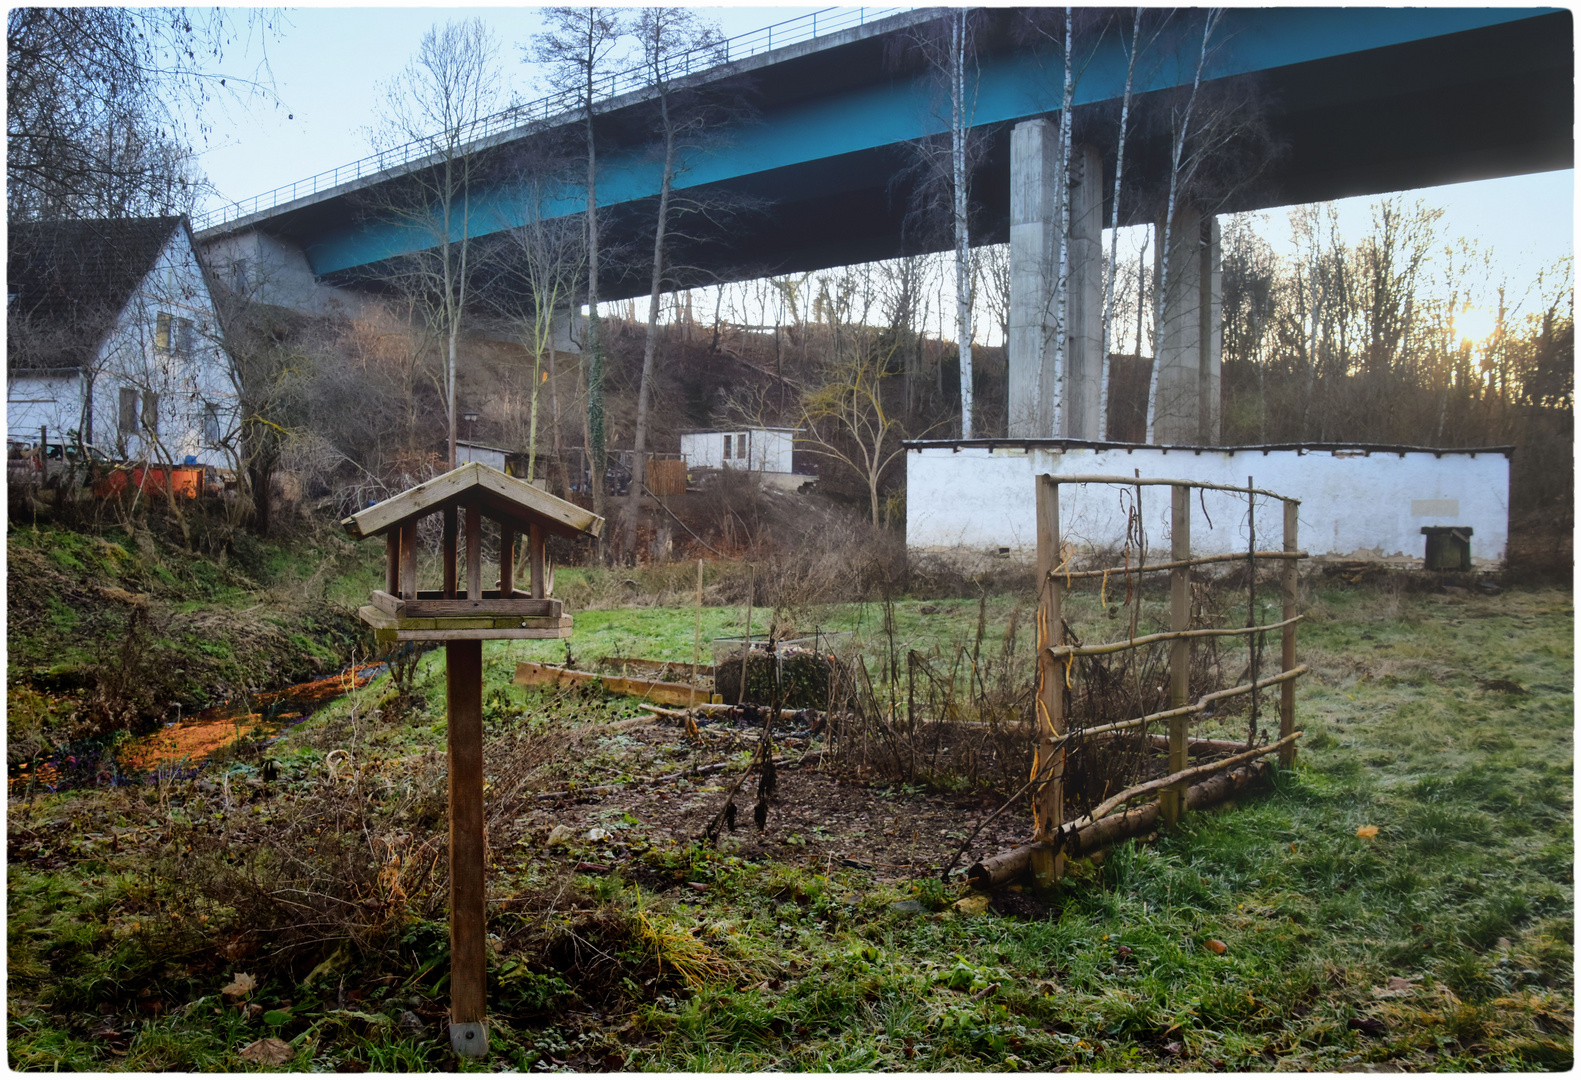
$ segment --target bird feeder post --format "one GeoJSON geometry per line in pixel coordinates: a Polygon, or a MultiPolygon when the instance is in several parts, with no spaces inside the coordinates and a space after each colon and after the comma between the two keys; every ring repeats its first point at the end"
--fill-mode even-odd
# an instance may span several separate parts
{"type": "Polygon", "coordinates": [[[482,644],[484,640],[567,638],[573,622],[547,594],[543,571],[543,542],[546,529],[570,537],[600,534],[604,519],[479,463],[469,463],[346,519],[342,524],[354,539],[382,535],[386,538],[386,584],[358,614],[385,647],[405,641],[432,641],[445,643],[449,786],[451,1047],[459,1057],[482,1058],[489,1052],[486,1025],[486,902],[482,712],[482,644]],[[417,588],[418,520],[436,512],[443,518],[443,589],[420,592],[417,588]],[[486,511],[500,526],[500,586],[488,594],[482,589],[482,517],[486,511]],[[515,537],[525,531],[530,539],[533,574],[532,598],[523,598],[513,589],[515,537]],[[458,595],[459,515],[465,514],[465,596],[458,595]]]}
{"type": "Polygon", "coordinates": [[[487,1053],[486,1014],[485,875],[483,808],[482,697],[481,640],[447,641],[446,647],[449,801],[451,1009],[450,1040],[459,1057],[481,1057],[487,1053]]]}

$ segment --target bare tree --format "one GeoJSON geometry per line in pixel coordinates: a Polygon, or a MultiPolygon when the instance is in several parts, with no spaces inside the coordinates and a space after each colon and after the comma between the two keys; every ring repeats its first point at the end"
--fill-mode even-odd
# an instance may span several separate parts
{"type": "Polygon", "coordinates": [[[561,438],[561,414],[558,383],[558,350],[554,341],[559,318],[569,313],[570,301],[579,288],[587,262],[586,232],[581,223],[570,217],[545,215],[551,188],[559,177],[551,170],[524,178],[523,223],[510,232],[527,286],[515,321],[519,338],[533,359],[529,404],[528,477],[536,476],[540,389],[547,384],[551,398],[551,435],[554,461],[561,464],[564,454],[561,438]]]}
{"type": "Polygon", "coordinates": [[[441,390],[446,410],[448,460],[453,468],[457,462],[456,368],[458,342],[472,280],[475,274],[472,181],[484,165],[472,146],[478,122],[494,111],[501,91],[497,40],[480,18],[430,27],[414,57],[395,80],[382,89],[386,126],[372,138],[376,149],[400,143],[419,143],[427,158],[404,178],[387,209],[425,235],[427,245],[399,260],[395,274],[410,293],[424,298],[427,316],[446,348],[446,363],[441,390]]]}
{"type": "Polygon", "coordinates": [[[587,294],[588,314],[586,379],[587,383],[587,447],[591,462],[591,481],[595,514],[605,515],[604,471],[605,463],[604,366],[604,338],[599,311],[600,248],[597,212],[597,142],[595,128],[595,103],[601,82],[609,75],[614,54],[623,33],[619,9],[593,6],[546,8],[544,15],[550,29],[534,36],[529,57],[547,68],[554,84],[572,91],[583,116],[585,139],[585,222],[587,233],[587,294]]]}
{"type": "Polygon", "coordinates": [[[894,345],[882,346],[872,332],[868,318],[873,302],[872,266],[842,268],[841,272],[822,275],[813,310],[831,333],[831,347],[823,365],[821,385],[802,396],[802,418],[805,434],[800,441],[808,452],[843,465],[859,475],[868,493],[871,521],[875,527],[882,524],[882,509],[879,495],[881,480],[888,466],[904,453],[905,429],[901,419],[887,402],[894,345]]]}
{"type": "Polygon", "coordinates": [[[224,60],[225,48],[241,33],[264,42],[276,31],[277,14],[259,9],[239,20],[230,9],[65,6],[57,7],[13,6],[8,12],[7,103],[7,202],[11,218],[73,218],[155,216],[189,211],[206,186],[190,144],[207,136],[205,110],[217,97],[238,103],[254,96],[273,98],[266,58],[251,75],[222,74],[209,69],[224,60]]]}
{"type": "Polygon", "coordinates": [[[724,41],[716,26],[706,23],[692,9],[676,7],[644,7],[631,28],[640,43],[643,64],[653,97],[662,156],[658,207],[655,222],[648,314],[636,413],[632,475],[625,514],[622,550],[626,559],[635,561],[637,521],[643,490],[651,388],[658,341],[659,307],[666,269],[666,242],[671,222],[673,189],[678,176],[689,167],[690,152],[698,147],[700,138],[716,124],[717,117],[707,101],[676,86],[676,79],[686,71],[679,62],[683,57],[717,48],[724,41]]]}
{"type": "Polygon", "coordinates": [[[922,214],[948,219],[954,256],[955,330],[960,364],[961,436],[969,439],[974,431],[973,378],[973,279],[970,246],[971,178],[989,143],[975,125],[979,72],[976,60],[976,21],[969,9],[943,9],[940,17],[913,28],[906,43],[923,57],[942,94],[937,103],[942,114],[935,114],[947,127],[947,137],[921,140],[913,144],[921,167],[921,180],[913,196],[922,214]]]}

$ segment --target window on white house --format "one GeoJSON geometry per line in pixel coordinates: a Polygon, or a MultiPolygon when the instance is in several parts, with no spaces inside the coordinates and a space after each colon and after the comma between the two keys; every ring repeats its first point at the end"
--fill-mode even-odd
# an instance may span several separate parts
{"type": "Polygon", "coordinates": [[[723,457],[726,461],[731,458],[732,435],[727,434],[723,436],[723,457]]]}
{"type": "Polygon", "coordinates": [[[160,354],[185,359],[192,357],[194,344],[194,330],[192,321],[186,318],[176,317],[167,312],[158,312],[156,316],[155,351],[160,354]]]}
{"type": "Polygon", "coordinates": [[[736,436],[737,442],[737,447],[736,458],[743,459],[747,458],[747,443],[748,437],[746,433],[741,433],[736,436]]]}
{"type": "Polygon", "coordinates": [[[142,424],[150,434],[157,434],[159,429],[159,417],[158,412],[159,394],[148,392],[143,395],[142,414],[142,424]]]}
{"type": "Polygon", "coordinates": [[[129,387],[121,387],[119,393],[118,430],[120,434],[126,435],[135,434],[137,429],[137,417],[138,393],[136,389],[129,387]]]}
{"type": "Polygon", "coordinates": [[[203,441],[209,445],[213,446],[218,444],[222,436],[219,413],[215,405],[207,402],[204,407],[203,418],[203,441]]]}

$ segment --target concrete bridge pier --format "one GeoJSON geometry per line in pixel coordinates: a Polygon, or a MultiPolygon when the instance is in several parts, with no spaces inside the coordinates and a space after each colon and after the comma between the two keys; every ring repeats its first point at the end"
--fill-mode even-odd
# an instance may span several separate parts
{"type": "MultiPolygon", "coordinates": [[[[1195,207],[1178,207],[1171,233],[1166,292],[1155,337],[1156,388],[1151,443],[1163,444],[1217,445],[1221,439],[1220,390],[1222,359],[1222,302],[1220,228],[1216,217],[1202,214],[1195,207]]],[[[1161,244],[1155,244],[1155,289],[1163,272],[1161,244]]],[[[1164,229],[1159,224],[1154,235],[1161,237],[1164,229]]]]}
{"type": "Polygon", "coordinates": [[[1010,332],[1008,347],[1008,434],[1012,437],[1105,438],[1099,410],[1102,342],[1102,159],[1093,146],[1072,147],[1065,368],[1062,393],[1055,368],[1058,277],[1061,230],[1058,193],[1062,180],[1059,125],[1041,118],[1016,124],[1011,136],[1010,246],[1011,271],[1010,332]]]}

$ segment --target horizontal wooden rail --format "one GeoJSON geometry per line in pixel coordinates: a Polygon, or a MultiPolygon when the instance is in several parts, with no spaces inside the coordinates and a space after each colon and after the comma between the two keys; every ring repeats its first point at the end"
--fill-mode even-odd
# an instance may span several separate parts
{"type": "Polygon", "coordinates": [[[1308,665],[1303,665],[1257,681],[1210,693],[1192,704],[1139,717],[1079,731],[1080,738],[1088,738],[1201,712],[1214,701],[1247,693],[1285,682],[1309,671],[1308,665]]]}
{"type": "MultiPolygon", "coordinates": [[[[1245,561],[1248,556],[1244,553],[1196,557],[1191,559],[1154,564],[1065,573],[1051,570],[1051,576],[1070,582],[1077,580],[1087,580],[1116,575],[1123,576],[1135,573],[1153,573],[1185,567],[1216,563],[1245,561]]],[[[1255,559],[1302,559],[1310,557],[1307,551],[1266,551],[1252,553],[1255,559]]]]}
{"type": "Polygon", "coordinates": [[[1229,757],[1176,772],[1164,777],[1133,786],[1118,793],[1098,805],[1084,818],[1067,824],[1066,828],[1072,830],[1100,819],[1120,805],[1140,796],[1216,772],[1220,772],[1274,752],[1291,743],[1303,735],[1301,730],[1281,739],[1229,757]]]}
{"type": "Polygon", "coordinates": [[[1178,486],[1243,494],[1254,494],[1288,503],[1299,505],[1300,500],[1271,491],[1244,486],[1235,486],[1204,482],[1102,475],[1068,475],[1043,474],[1056,484],[1111,484],[1121,486],[1178,486]]]}
{"type": "Polygon", "coordinates": [[[1235,628],[1210,628],[1191,630],[1162,632],[1121,641],[1092,646],[1050,646],[1047,651],[1053,657],[1106,655],[1159,642],[1196,638],[1243,636],[1284,628],[1302,620],[1303,616],[1299,615],[1282,622],[1235,628]]]}
{"type": "Polygon", "coordinates": [[[1286,682],[1310,671],[1309,665],[1301,665],[1253,683],[1243,684],[1206,694],[1199,701],[1204,706],[1213,702],[1242,694],[1249,693],[1254,689],[1261,689],[1267,686],[1286,682]]]}

